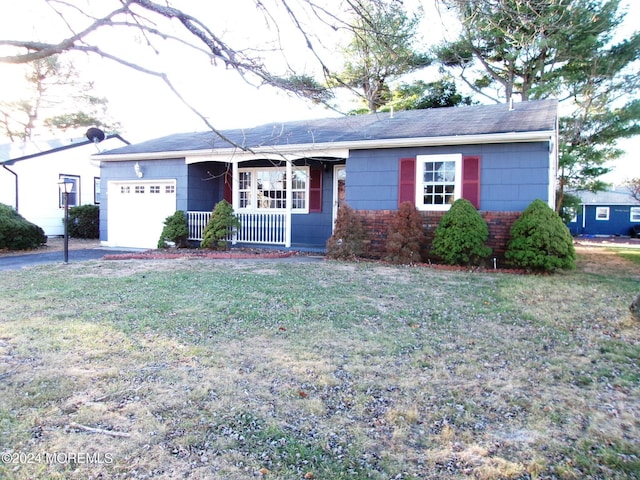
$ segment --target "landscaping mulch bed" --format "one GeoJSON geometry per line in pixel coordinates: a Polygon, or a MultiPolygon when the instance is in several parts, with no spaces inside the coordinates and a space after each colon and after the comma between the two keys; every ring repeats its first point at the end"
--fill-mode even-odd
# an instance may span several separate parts
{"type": "Polygon", "coordinates": [[[324,253],[320,252],[295,250],[281,250],[273,248],[247,247],[238,247],[223,251],[218,251],[209,249],[195,248],[180,248],[152,249],[140,252],[136,252],[117,254],[106,254],[103,258],[106,260],[116,260],[139,259],[147,260],[178,259],[271,259],[311,256],[316,257],[324,257],[324,253]]]}
{"type": "Polygon", "coordinates": [[[108,254],[103,257],[106,260],[145,259],[171,259],[184,258],[207,259],[236,259],[275,258],[285,258],[300,254],[296,251],[278,251],[263,249],[234,249],[226,251],[217,251],[198,249],[166,249],[164,250],[150,250],[143,252],[139,252],[120,254],[108,254]]]}

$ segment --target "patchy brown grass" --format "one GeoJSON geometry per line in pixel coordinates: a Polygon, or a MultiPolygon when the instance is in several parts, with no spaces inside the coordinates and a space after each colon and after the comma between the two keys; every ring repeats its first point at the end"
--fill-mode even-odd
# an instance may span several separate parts
{"type": "Polygon", "coordinates": [[[163,478],[386,479],[390,478],[505,479],[639,478],[640,474],[640,371],[640,333],[625,309],[638,288],[638,270],[625,258],[579,251],[578,270],[550,276],[535,276],[443,271],[421,267],[394,267],[372,263],[301,264],[199,260],[106,261],[36,267],[15,272],[0,279],[0,475],[7,479],[163,478]]]}

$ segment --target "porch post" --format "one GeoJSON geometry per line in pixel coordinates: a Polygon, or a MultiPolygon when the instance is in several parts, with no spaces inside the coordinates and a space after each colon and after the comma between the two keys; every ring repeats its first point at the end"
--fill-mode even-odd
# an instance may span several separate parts
{"type": "MultiPolygon", "coordinates": [[[[232,203],[233,211],[237,212],[239,205],[239,175],[238,162],[232,162],[232,203]]],[[[233,234],[232,241],[232,245],[236,245],[237,241],[237,232],[233,234]]]]}
{"type": "Polygon", "coordinates": [[[292,208],[292,161],[287,159],[286,164],[286,199],[285,206],[286,204],[285,225],[285,247],[288,248],[291,246],[291,230],[292,208]]]}

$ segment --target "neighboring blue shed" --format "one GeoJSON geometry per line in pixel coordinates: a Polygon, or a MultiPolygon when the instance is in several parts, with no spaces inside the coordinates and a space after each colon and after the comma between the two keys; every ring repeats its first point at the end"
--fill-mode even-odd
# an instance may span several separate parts
{"type": "Polygon", "coordinates": [[[570,232],[574,235],[599,236],[631,236],[631,228],[640,227],[640,202],[633,198],[629,190],[621,186],[613,190],[600,192],[570,192],[581,198],[582,202],[581,208],[568,225],[570,232]]]}
{"type": "Polygon", "coordinates": [[[176,210],[187,211],[191,239],[198,240],[214,205],[223,198],[231,203],[241,222],[235,241],[242,244],[265,244],[289,247],[323,249],[331,235],[339,206],[344,203],[365,214],[395,211],[402,201],[411,201],[424,215],[444,213],[457,198],[467,198],[482,212],[522,212],[534,199],[541,199],[554,208],[557,159],[557,100],[506,104],[383,113],[263,125],[258,127],[222,131],[220,136],[213,132],[177,134],[106,152],[95,156],[101,163],[101,179],[108,201],[101,203],[101,240],[105,245],[127,247],[155,247],[162,228],[162,221],[176,210]]]}

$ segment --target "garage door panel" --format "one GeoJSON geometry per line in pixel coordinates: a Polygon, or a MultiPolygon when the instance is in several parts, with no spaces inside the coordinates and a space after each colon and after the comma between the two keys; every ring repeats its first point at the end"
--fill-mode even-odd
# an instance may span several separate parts
{"type": "Polygon", "coordinates": [[[164,219],[176,211],[176,180],[163,180],[161,181],[147,181],[123,182],[113,181],[108,183],[108,216],[107,223],[108,237],[107,241],[110,246],[144,248],[155,248],[163,228],[164,219]]]}

